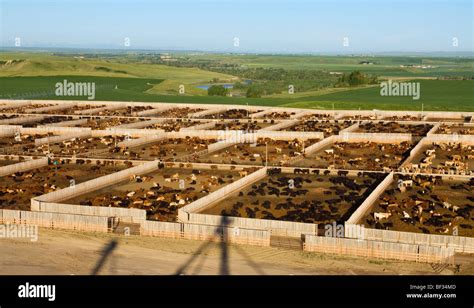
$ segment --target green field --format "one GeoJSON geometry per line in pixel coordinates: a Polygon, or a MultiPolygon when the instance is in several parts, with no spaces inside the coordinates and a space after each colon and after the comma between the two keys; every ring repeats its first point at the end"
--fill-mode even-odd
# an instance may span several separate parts
{"type": "Polygon", "coordinates": [[[275,105],[281,105],[289,101],[288,100],[276,99],[254,98],[256,99],[240,98],[203,96],[151,94],[146,92],[163,81],[159,79],[131,78],[105,77],[81,76],[68,76],[64,76],[6,77],[0,77],[0,99],[27,99],[62,100],[88,100],[85,96],[81,97],[73,96],[61,96],[59,97],[55,95],[55,84],[66,79],[69,82],[96,82],[96,95],[95,100],[108,101],[126,101],[149,102],[197,103],[224,104],[275,105]]]}
{"type": "Polygon", "coordinates": [[[410,97],[381,96],[379,86],[360,89],[356,89],[312,97],[300,98],[298,102],[292,102],[284,105],[288,106],[304,108],[317,108],[318,106],[324,108],[332,108],[333,102],[337,109],[373,109],[396,110],[404,109],[409,110],[421,110],[423,104],[424,110],[443,111],[474,111],[474,80],[417,80],[420,84],[420,91],[421,95],[418,100],[414,100],[410,97]]]}
{"type": "Polygon", "coordinates": [[[474,76],[474,60],[470,58],[429,57],[423,56],[418,57],[408,56],[332,56],[268,55],[223,55],[207,54],[205,55],[196,55],[190,56],[191,59],[205,61],[203,60],[239,64],[248,67],[268,67],[290,69],[320,70],[340,72],[350,72],[356,70],[385,77],[406,77],[410,78],[417,77],[460,76],[474,76]],[[434,68],[421,69],[423,68],[399,67],[402,65],[430,65],[434,68]],[[367,66],[359,63],[363,61],[371,61],[373,64],[367,66]]]}
{"type": "Polygon", "coordinates": [[[75,96],[59,97],[55,96],[55,87],[56,83],[66,80],[69,82],[94,82],[95,86],[96,100],[137,100],[144,99],[149,95],[145,92],[163,81],[159,79],[137,78],[99,77],[93,76],[66,76],[37,76],[31,77],[27,76],[23,77],[0,77],[0,98],[31,99],[72,99],[79,100],[88,98],[75,96]]]}
{"type": "MultiPolygon", "coordinates": [[[[451,111],[474,111],[474,80],[434,80],[417,78],[435,78],[438,74],[444,77],[455,76],[474,76],[474,60],[465,58],[372,57],[373,65],[363,65],[362,70],[396,78],[414,79],[421,84],[421,98],[415,101],[410,97],[380,97],[380,87],[376,85],[359,88],[326,88],[319,90],[289,94],[277,94],[260,98],[230,97],[208,97],[205,90],[197,89],[196,85],[207,84],[216,79],[222,82],[232,82],[239,79],[235,76],[208,71],[198,67],[180,67],[146,62],[141,54],[108,54],[79,56],[70,54],[54,55],[50,53],[26,52],[0,52],[0,98],[29,99],[87,99],[83,97],[58,97],[54,95],[55,84],[66,79],[73,82],[96,82],[96,100],[191,103],[230,104],[273,106],[287,106],[303,108],[342,109],[421,110],[423,104],[424,110],[451,111]],[[400,64],[415,63],[436,66],[431,71],[411,68],[400,68],[400,64]],[[177,94],[179,85],[184,85],[186,90],[184,95],[177,94]]],[[[361,67],[359,63],[368,57],[332,56],[316,56],[222,55],[213,54],[199,55],[182,55],[184,60],[236,63],[245,67],[282,67],[286,69],[333,70],[348,72],[361,67]]]]}
{"type": "MultiPolygon", "coordinates": [[[[126,55],[110,58],[106,56],[97,58],[83,58],[76,56],[69,55],[65,56],[58,56],[47,53],[15,52],[0,52],[0,77],[37,76],[69,76],[73,75],[82,76],[92,76],[105,77],[159,79],[166,81],[167,87],[161,87],[157,84],[158,90],[162,90],[162,94],[172,94],[178,91],[177,87],[182,84],[188,90],[189,94],[203,94],[194,86],[210,82],[214,77],[223,80],[231,80],[233,76],[206,71],[196,68],[179,68],[171,66],[153,64],[137,63],[133,61],[126,55]],[[9,60],[16,60],[16,62],[8,63],[9,60]]],[[[150,88],[150,92],[156,91],[150,88]]],[[[125,100],[130,100],[128,96],[125,100]]],[[[139,100],[138,96],[135,100],[139,100]]]]}

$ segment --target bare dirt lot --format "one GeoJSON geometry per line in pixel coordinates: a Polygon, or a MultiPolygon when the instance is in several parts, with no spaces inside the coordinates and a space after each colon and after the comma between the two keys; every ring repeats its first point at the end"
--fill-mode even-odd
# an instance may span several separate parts
{"type": "MultiPolygon", "coordinates": [[[[119,275],[173,275],[179,273],[187,275],[216,275],[221,274],[244,275],[392,275],[434,275],[439,274],[428,264],[390,261],[329,255],[268,247],[263,248],[243,245],[221,245],[217,243],[209,243],[201,253],[196,252],[209,242],[186,240],[175,240],[147,237],[127,236],[117,236],[112,234],[92,233],[39,229],[39,239],[36,243],[25,239],[8,239],[0,238],[0,275],[87,275],[92,273],[98,261],[103,255],[102,251],[109,245],[112,240],[117,240],[116,248],[105,261],[98,274],[119,275]],[[223,248],[227,249],[228,254],[226,274],[221,268],[223,248]],[[188,267],[184,265],[195,257],[188,267]]],[[[471,257],[467,257],[459,268],[459,272],[452,266],[443,269],[439,275],[451,275],[455,274],[468,275],[474,274],[474,264],[471,257]]]]}

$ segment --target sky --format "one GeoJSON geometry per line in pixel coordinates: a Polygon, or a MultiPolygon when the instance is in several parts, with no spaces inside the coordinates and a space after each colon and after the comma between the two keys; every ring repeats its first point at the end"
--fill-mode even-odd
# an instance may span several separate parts
{"type": "Polygon", "coordinates": [[[193,50],[235,52],[318,53],[330,52],[353,53],[376,52],[453,52],[458,51],[469,52],[474,50],[474,0],[434,0],[430,1],[414,0],[323,0],[220,0],[113,0],[61,0],[0,0],[0,47],[13,47],[17,41],[21,47],[47,47],[193,50]]]}

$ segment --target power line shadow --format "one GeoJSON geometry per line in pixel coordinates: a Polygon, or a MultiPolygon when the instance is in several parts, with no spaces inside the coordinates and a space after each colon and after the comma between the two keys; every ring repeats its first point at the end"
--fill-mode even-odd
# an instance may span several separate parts
{"type": "Polygon", "coordinates": [[[117,248],[119,242],[115,239],[113,239],[105,246],[101,253],[102,255],[100,259],[97,262],[94,268],[91,273],[91,275],[96,275],[100,272],[107,260],[112,255],[113,251],[117,248]]]}
{"type": "MultiPolygon", "coordinates": [[[[211,245],[213,241],[217,238],[219,238],[220,258],[219,275],[230,275],[229,264],[229,253],[227,241],[228,236],[226,228],[229,226],[230,222],[228,216],[222,216],[219,226],[215,230],[213,238],[201,245],[197,251],[176,271],[175,275],[182,275],[186,270],[195,261],[200,257],[202,258],[195,268],[192,274],[197,274],[200,270],[203,265],[204,261],[204,256],[202,255],[211,245]]],[[[260,275],[264,274],[262,270],[255,264],[243,250],[243,249],[234,244],[234,247],[240,254],[244,256],[246,262],[260,275]]]]}

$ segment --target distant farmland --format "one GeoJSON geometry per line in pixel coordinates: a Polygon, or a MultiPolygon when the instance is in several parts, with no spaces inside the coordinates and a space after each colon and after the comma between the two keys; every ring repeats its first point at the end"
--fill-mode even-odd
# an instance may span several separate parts
{"type": "Polygon", "coordinates": [[[76,76],[37,76],[33,77],[0,77],[0,98],[31,99],[87,99],[83,97],[57,97],[54,93],[54,86],[57,82],[61,82],[65,79],[74,82],[96,82],[96,100],[117,101],[169,102],[180,103],[238,104],[270,106],[283,106],[301,108],[332,109],[333,105],[335,109],[358,109],[405,110],[421,110],[421,104],[424,104],[424,110],[444,111],[474,111],[474,81],[468,80],[425,80],[419,81],[421,85],[421,96],[419,100],[414,100],[410,97],[381,97],[378,86],[369,88],[355,89],[316,96],[292,98],[249,98],[171,95],[153,94],[148,91],[154,86],[161,83],[162,79],[132,78],[106,77],[76,76]]]}
{"type": "Polygon", "coordinates": [[[95,100],[140,100],[140,98],[146,98],[147,94],[144,92],[163,81],[159,79],[129,78],[105,77],[81,76],[36,76],[34,77],[1,77],[0,82],[1,86],[0,91],[0,98],[29,99],[66,99],[85,100],[85,97],[67,96],[56,97],[55,92],[55,84],[66,80],[69,82],[95,82],[96,92],[95,100]]]}
{"type": "Polygon", "coordinates": [[[292,102],[284,105],[293,107],[310,108],[321,107],[332,108],[333,103],[336,109],[374,109],[397,110],[401,109],[412,110],[420,110],[423,103],[425,110],[444,111],[474,111],[474,80],[419,80],[421,96],[419,100],[413,100],[412,97],[388,96],[384,97],[380,95],[380,86],[360,89],[356,89],[317,96],[300,98],[298,102],[292,102]]]}
{"type": "MultiPolygon", "coordinates": [[[[48,53],[22,52],[0,52],[0,98],[27,99],[86,99],[85,97],[55,96],[55,84],[66,79],[73,82],[96,82],[96,100],[190,103],[259,105],[325,109],[348,109],[421,110],[423,104],[424,110],[443,111],[474,111],[474,80],[435,80],[437,76],[452,76],[469,78],[474,76],[474,60],[469,58],[384,57],[314,56],[235,55],[223,55],[211,54],[176,56],[181,61],[182,67],[161,64],[153,62],[156,57],[147,58],[143,55],[111,54],[90,55],[81,58],[70,54],[56,55],[48,53]],[[288,93],[286,83],[282,92],[259,98],[248,98],[241,96],[228,97],[208,96],[206,91],[196,86],[216,82],[234,83],[240,79],[234,75],[210,71],[215,65],[236,65],[241,68],[283,68],[289,70],[298,69],[302,72],[314,70],[344,72],[359,70],[370,74],[410,79],[422,77],[433,78],[432,80],[418,79],[421,85],[421,98],[413,101],[411,97],[380,97],[378,85],[360,88],[316,87],[319,80],[314,80],[315,88],[305,92],[288,93]],[[430,65],[431,69],[421,69],[406,65],[430,65]],[[181,85],[185,85],[185,95],[179,95],[178,90],[181,85]],[[368,59],[374,63],[370,65],[360,65],[368,59]]],[[[278,81],[278,76],[269,76],[278,81]]],[[[284,80],[290,84],[291,80],[284,80]]],[[[261,84],[267,82],[260,80],[261,84]]]]}

